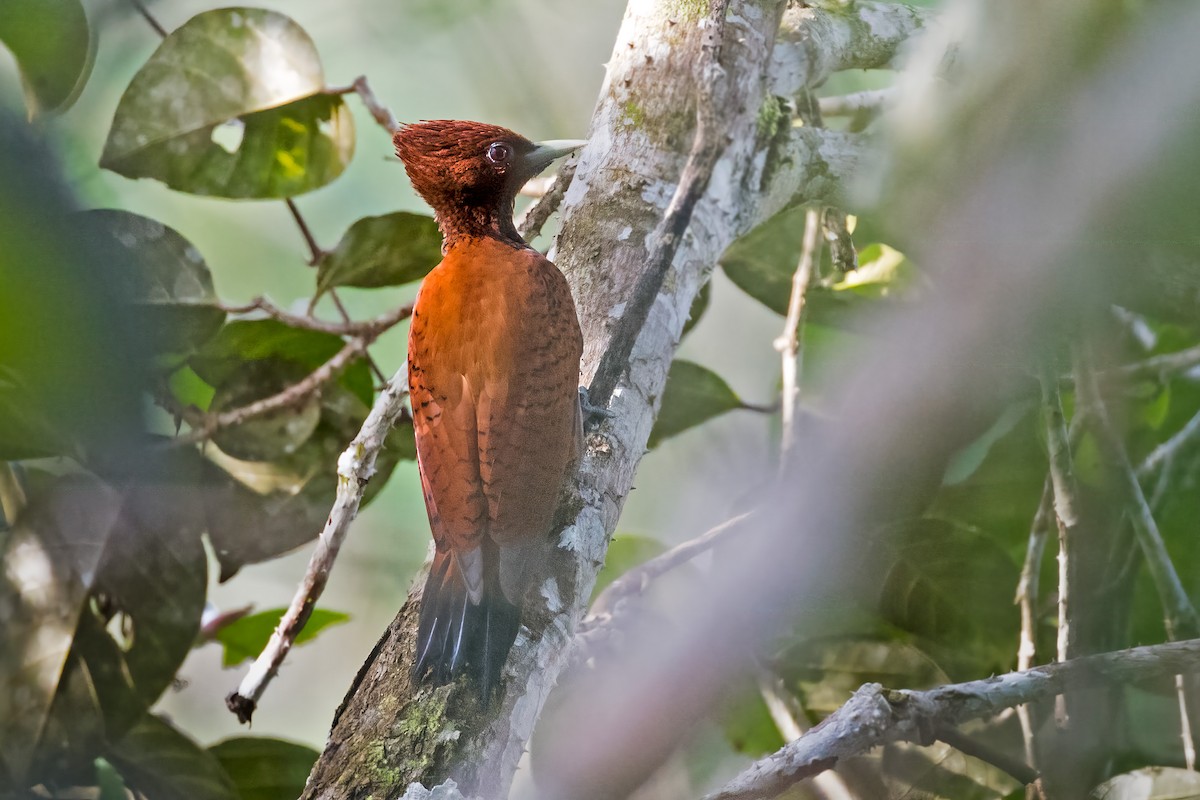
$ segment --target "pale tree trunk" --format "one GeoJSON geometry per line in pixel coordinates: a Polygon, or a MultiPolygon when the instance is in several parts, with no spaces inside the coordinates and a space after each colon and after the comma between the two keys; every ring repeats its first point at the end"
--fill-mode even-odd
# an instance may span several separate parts
{"type": "Polygon", "coordinates": [[[777,0],[732,0],[721,22],[714,23],[708,3],[677,0],[631,0],[615,43],[585,149],[562,202],[562,230],[551,255],[572,283],[585,339],[581,384],[590,384],[635,294],[634,288],[663,237],[660,229],[695,145],[698,103],[710,103],[717,123],[710,160],[702,168],[706,189],[695,206],[660,287],[656,285],[632,350],[620,361],[608,419],[588,437],[588,449],[560,509],[559,549],[537,599],[527,604],[524,629],[506,666],[503,699],[483,713],[466,694],[448,688],[415,691],[409,680],[420,590],[413,593],[362,668],[335,720],[327,746],[310,776],[304,798],[398,798],[412,782],[432,786],[452,777],[467,797],[504,798],[544,704],[570,654],[574,628],[581,619],[648,438],[669,367],[695,297],[723,251],[738,237],[790,204],[838,200],[844,181],[863,155],[856,136],[793,126],[793,105],[775,92],[804,92],[837,69],[886,66],[901,44],[927,21],[922,12],[890,3],[862,3],[836,12],[786,6],[777,0]],[[696,67],[713,53],[713,35],[719,38],[718,65],[698,83],[696,67]]]}

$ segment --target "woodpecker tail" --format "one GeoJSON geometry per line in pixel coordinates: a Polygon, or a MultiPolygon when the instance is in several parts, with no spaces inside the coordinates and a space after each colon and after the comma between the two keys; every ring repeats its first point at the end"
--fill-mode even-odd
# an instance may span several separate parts
{"type": "Polygon", "coordinates": [[[481,699],[486,706],[499,683],[502,669],[520,628],[520,608],[507,600],[501,589],[494,552],[484,554],[484,580],[481,595],[473,601],[466,581],[452,552],[446,549],[437,553],[423,591],[413,678],[436,686],[451,682],[463,673],[470,675],[479,688],[481,699]]]}

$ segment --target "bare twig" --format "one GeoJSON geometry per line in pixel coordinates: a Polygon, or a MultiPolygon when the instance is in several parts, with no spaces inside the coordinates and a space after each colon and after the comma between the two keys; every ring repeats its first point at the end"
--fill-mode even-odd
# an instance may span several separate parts
{"type": "Polygon", "coordinates": [[[295,202],[292,198],[285,198],[284,202],[301,233],[310,252],[309,265],[313,266],[317,265],[326,252],[318,244],[315,237],[295,202]]]}
{"type": "MultiPolygon", "coordinates": [[[[1021,622],[1018,656],[1018,670],[1025,670],[1033,667],[1036,657],[1036,639],[1038,608],[1040,593],[1040,568],[1054,513],[1053,506],[1054,490],[1051,476],[1046,477],[1040,502],[1032,523],[1026,555],[1021,571],[1016,594],[1016,602],[1019,606],[1021,622]]],[[[1022,730],[1027,762],[1036,767],[1037,757],[1033,724],[1030,709],[1022,704],[1016,710],[1022,730]]]]}
{"type": "Polygon", "coordinates": [[[952,725],[934,724],[934,735],[937,739],[963,753],[992,765],[1004,772],[1022,785],[1033,784],[1039,777],[1038,772],[1027,763],[1021,761],[978,740],[964,734],[952,725]]]}
{"type": "Polygon", "coordinates": [[[149,11],[141,0],[129,0],[134,7],[152,29],[162,38],[166,38],[169,33],[149,11]]]}
{"type": "Polygon", "coordinates": [[[800,393],[798,379],[802,362],[803,330],[806,307],[806,296],[814,274],[821,242],[822,212],[820,208],[809,208],[805,215],[805,228],[800,259],[792,280],[791,294],[782,335],[775,340],[774,347],[781,355],[782,385],[782,426],[780,460],[780,471],[785,470],[789,464],[792,446],[795,440],[795,416],[800,393]]]}
{"type": "Polygon", "coordinates": [[[544,225],[559,206],[574,176],[578,163],[578,156],[571,156],[560,168],[547,190],[534,202],[527,207],[515,222],[519,234],[527,241],[531,241],[539,235],[544,225]]]}
{"type": "Polygon", "coordinates": [[[861,754],[886,743],[905,741],[927,745],[941,726],[955,726],[973,719],[989,717],[1011,707],[1086,688],[1136,682],[1200,670],[1200,639],[1088,656],[977,681],[948,685],[925,691],[888,690],[875,683],[860,688],[848,702],[806,734],[750,767],[719,791],[708,796],[707,800],[748,800],[774,797],[800,780],[835,766],[841,759],[861,754]]]}
{"type": "Polygon", "coordinates": [[[407,394],[407,364],[404,364],[382,390],[358,434],[338,460],[336,499],[300,586],[267,645],[251,667],[236,691],[227,697],[226,704],[242,722],[249,722],[258,702],[309,618],[323,590],[339,550],[352,521],[356,516],[368,481],[374,473],[376,460],[394,423],[404,411],[407,394]]]}
{"type": "Polygon", "coordinates": [[[1146,481],[1157,474],[1154,488],[1149,499],[1150,509],[1157,509],[1171,482],[1179,454],[1187,447],[1191,446],[1200,436],[1200,413],[1197,413],[1188,423],[1169,439],[1156,447],[1136,469],[1136,475],[1139,481],[1146,481]]]}
{"type": "Polygon", "coordinates": [[[1142,361],[1099,372],[1095,376],[1100,382],[1117,381],[1126,381],[1142,379],[1153,379],[1160,380],[1167,376],[1182,372],[1187,372],[1200,366],[1200,345],[1182,350],[1152,357],[1142,361]]]}
{"type": "Polygon", "coordinates": [[[353,93],[357,94],[375,121],[389,133],[393,134],[401,128],[400,124],[387,106],[381,103],[371,88],[365,75],[357,78],[350,86],[328,89],[327,94],[342,95],[353,93]]]}
{"type": "Polygon", "coordinates": [[[1048,367],[1041,378],[1042,410],[1047,441],[1048,458],[1053,495],[1053,504],[1059,535],[1059,587],[1059,618],[1057,654],[1058,661],[1065,661],[1076,655],[1078,633],[1073,628],[1075,598],[1072,589],[1072,559],[1077,537],[1079,520],[1078,499],[1068,431],[1066,426],[1057,382],[1048,367]]]}
{"type": "Polygon", "coordinates": [[[378,335],[411,316],[412,304],[404,306],[372,320],[336,323],[320,320],[310,316],[289,313],[262,297],[256,297],[246,304],[242,305],[218,303],[217,307],[229,314],[242,315],[260,311],[266,316],[284,323],[290,327],[327,333],[342,336],[378,335]]]}

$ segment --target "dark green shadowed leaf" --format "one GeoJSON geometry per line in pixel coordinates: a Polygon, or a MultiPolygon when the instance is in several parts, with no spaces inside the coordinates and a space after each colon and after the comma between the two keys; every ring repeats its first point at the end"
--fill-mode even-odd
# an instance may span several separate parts
{"type": "Polygon", "coordinates": [[[325,94],[322,68],[313,42],[295,22],[278,12],[246,8],[227,8],[201,13],[170,34],[132,80],[118,106],[100,165],[131,178],[152,177],[179,191],[230,198],[277,198],[293,196],[323,186],[341,174],[354,152],[353,120],[341,98],[325,94]]]}
{"type": "Polygon", "coordinates": [[[25,91],[27,107],[31,116],[64,108],[70,105],[79,94],[91,70],[95,52],[93,39],[83,7],[79,0],[4,0],[0,5],[0,42],[10,50],[19,66],[25,91]]]}
{"type": "Polygon", "coordinates": [[[219,308],[211,273],[199,251],[177,231],[152,219],[122,210],[103,209],[84,212],[85,216],[111,237],[116,251],[128,257],[121,269],[115,272],[115,277],[122,282],[122,297],[127,298],[144,321],[148,341],[157,353],[176,353],[189,351],[214,335],[225,318],[225,312],[219,308]]]}
{"type": "Polygon", "coordinates": [[[128,786],[151,800],[241,800],[237,789],[217,758],[158,716],[147,714],[106,753],[106,757],[120,772],[128,786]]]}
{"type": "Polygon", "coordinates": [[[429,216],[403,212],[359,219],[347,231],[335,249],[324,256],[318,265],[316,297],[337,286],[351,286],[365,288],[400,285],[420,280],[440,261],[442,238],[435,221],[429,216]]]}
{"type": "MultiPolygon", "coordinates": [[[[224,627],[217,633],[216,639],[223,647],[222,666],[227,667],[235,666],[244,660],[256,658],[265,646],[286,610],[281,607],[250,615],[237,620],[224,627]]],[[[302,644],[312,640],[325,628],[349,621],[350,616],[346,613],[316,608],[312,613],[304,628],[296,638],[295,643],[302,644]]]]}
{"type": "Polygon", "coordinates": [[[709,280],[702,286],[693,303],[689,311],[689,318],[685,324],[681,335],[686,336],[702,318],[710,303],[712,282],[709,280]]]}
{"type": "MultiPolygon", "coordinates": [[[[321,398],[318,393],[312,393],[293,405],[250,418],[240,425],[218,431],[213,437],[213,442],[231,457],[249,461],[268,461],[292,455],[314,434],[322,418],[321,398]]],[[[237,409],[279,393],[303,379],[307,370],[280,360],[268,359],[249,363],[216,387],[209,411],[216,414],[237,409]]]]}
{"type": "Polygon", "coordinates": [[[743,402],[719,376],[704,367],[689,361],[677,359],[671,365],[665,388],[660,411],[649,439],[648,446],[653,449],[662,441],[728,411],[744,407],[743,402]]]}
{"type": "Polygon", "coordinates": [[[731,245],[720,260],[721,267],[733,283],[752,297],[780,315],[786,314],[794,274],[800,254],[804,230],[805,208],[799,207],[782,212],[731,245]]]}
{"type": "Polygon", "coordinates": [[[302,794],[309,772],[318,755],[317,751],[302,745],[278,739],[259,737],[240,737],[222,741],[209,748],[209,753],[215,756],[235,784],[241,800],[293,800],[302,794]]]}

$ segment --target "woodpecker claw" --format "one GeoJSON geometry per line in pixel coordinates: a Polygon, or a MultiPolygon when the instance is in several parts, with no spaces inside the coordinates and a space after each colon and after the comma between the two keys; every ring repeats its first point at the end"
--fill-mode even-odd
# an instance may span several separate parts
{"type": "Polygon", "coordinates": [[[604,421],[612,418],[615,414],[605,406],[593,405],[590,401],[587,387],[579,386],[579,399],[581,411],[583,416],[585,429],[594,430],[604,421]]]}

